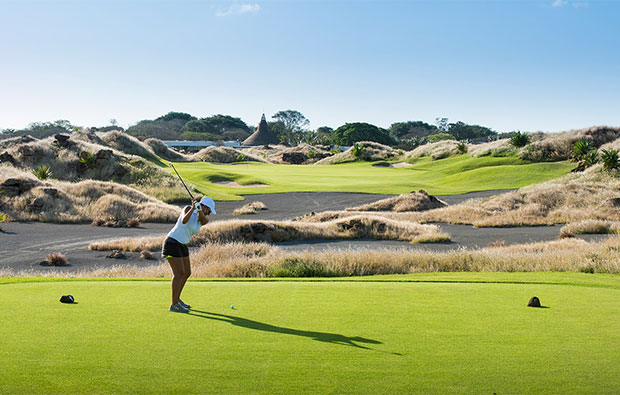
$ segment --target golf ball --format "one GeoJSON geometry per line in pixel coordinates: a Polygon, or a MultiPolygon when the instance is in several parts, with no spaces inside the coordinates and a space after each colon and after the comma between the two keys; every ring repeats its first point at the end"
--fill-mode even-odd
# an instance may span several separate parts
{"type": "Polygon", "coordinates": [[[230,309],[234,309],[234,305],[229,306],[232,308],[230,309]]]}

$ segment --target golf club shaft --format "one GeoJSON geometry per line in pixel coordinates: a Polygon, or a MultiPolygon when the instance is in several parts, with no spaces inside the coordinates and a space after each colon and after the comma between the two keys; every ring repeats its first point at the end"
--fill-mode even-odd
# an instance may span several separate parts
{"type": "Polygon", "coordinates": [[[187,187],[183,180],[179,174],[176,169],[170,161],[169,163],[170,165],[173,169],[182,183],[186,190],[190,196],[193,201],[194,199],[194,198],[190,191],[187,187]]]}

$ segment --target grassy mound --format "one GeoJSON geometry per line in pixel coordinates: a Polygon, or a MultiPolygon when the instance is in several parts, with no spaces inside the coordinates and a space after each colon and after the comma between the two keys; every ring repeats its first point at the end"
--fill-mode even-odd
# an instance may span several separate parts
{"type": "Polygon", "coordinates": [[[426,213],[423,220],[459,223],[468,223],[478,226],[501,226],[546,225],[595,219],[616,221],[620,220],[620,213],[617,200],[620,196],[620,179],[614,176],[600,171],[600,166],[595,166],[582,173],[569,174],[563,177],[523,188],[518,191],[503,194],[480,201],[472,201],[426,213]]]}
{"type": "Polygon", "coordinates": [[[428,194],[423,189],[418,192],[412,192],[408,194],[404,194],[355,207],[347,208],[347,211],[388,211],[399,212],[422,211],[439,208],[447,206],[447,204],[428,194]]]}
{"type": "Polygon", "coordinates": [[[27,137],[4,140],[6,150],[0,154],[5,166],[11,166],[23,172],[35,171],[45,167],[49,173],[47,177],[51,179],[76,182],[82,180],[93,180],[117,182],[140,190],[160,200],[168,202],[187,201],[186,193],[178,181],[165,166],[162,160],[146,145],[133,137],[118,131],[96,133],[85,130],[67,135],[61,139],[50,137],[40,140],[27,137]]]}
{"type": "Polygon", "coordinates": [[[247,161],[266,162],[268,161],[263,158],[245,151],[241,151],[231,147],[221,146],[211,146],[201,150],[190,157],[192,161],[200,161],[214,163],[230,163],[247,161]]]}
{"type": "Polygon", "coordinates": [[[429,157],[433,160],[445,159],[446,158],[458,154],[457,146],[458,142],[454,140],[443,140],[435,143],[431,143],[420,146],[409,152],[405,154],[405,158],[408,159],[425,157],[429,157]]]}
{"type": "Polygon", "coordinates": [[[244,205],[242,207],[238,208],[233,211],[233,215],[243,215],[254,214],[259,211],[268,209],[267,208],[267,207],[264,203],[259,201],[255,201],[244,205]]]}
{"type": "Polygon", "coordinates": [[[90,180],[74,183],[59,181],[42,181],[30,174],[5,165],[0,165],[0,211],[5,213],[11,220],[23,220],[47,222],[81,222],[90,221],[97,217],[112,218],[119,220],[125,220],[136,217],[145,222],[174,222],[178,216],[179,211],[177,207],[169,205],[127,186],[109,182],[90,180]]]}
{"type": "Polygon", "coordinates": [[[544,135],[540,134],[533,136],[535,141],[521,149],[519,154],[521,158],[532,161],[553,161],[566,160],[571,157],[574,144],[581,139],[586,139],[591,141],[594,146],[598,148],[605,144],[613,142],[620,138],[620,127],[615,127],[600,126],[596,127],[588,128],[544,135]]]}
{"type": "Polygon", "coordinates": [[[576,274],[462,274],[396,276],[366,281],[189,282],[182,298],[195,308],[188,315],[167,312],[170,287],[168,281],[10,281],[3,285],[0,300],[4,305],[19,299],[21,307],[4,313],[3,357],[11,362],[0,373],[3,393],[192,393],[196,392],[239,393],[486,393],[620,393],[616,372],[620,359],[616,346],[620,341],[620,321],[608,318],[618,315],[618,281],[607,276],[576,274]],[[535,309],[524,306],[534,294],[549,308],[535,309]],[[68,305],[57,302],[62,294],[73,294],[78,304],[68,305]],[[179,371],[170,366],[182,366],[188,374],[179,381],[179,371]],[[184,336],[172,336],[172,328],[184,336]],[[607,282],[610,289],[596,286],[607,282]],[[589,374],[583,374],[585,360],[589,374]]]}
{"type": "Polygon", "coordinates": [[[357,161],[357,160],[370,161],[382,161],[396,158],[401,155],[401,151],[396,150],[389,146],[374,142],[360,142],[341,153],[322,159],[315,163],[317,165],[329,165],[357,161]]]}
{"type": "Polygon", "coordinates": [[[148,146],[155,154],[164,159],[168,161],[185,161],[190,159],[190,157],[181,153],[171,149],[165,144],[161,140],[154,138],[149,138],[144,141],[144,144],[148,146]]]}

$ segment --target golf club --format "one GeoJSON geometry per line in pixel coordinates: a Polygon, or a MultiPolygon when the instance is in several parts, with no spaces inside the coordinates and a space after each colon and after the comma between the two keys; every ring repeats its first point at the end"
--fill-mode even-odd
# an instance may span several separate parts
{"type": "Polygon", "coordinates": [[[194,198],[190,191],[187,187],[186,185],[177,171],[171,162],[169,162],[169,164],[173,169],[182,183],[185,188],[190,196],[193,201],[194,199],[194,198]]]}

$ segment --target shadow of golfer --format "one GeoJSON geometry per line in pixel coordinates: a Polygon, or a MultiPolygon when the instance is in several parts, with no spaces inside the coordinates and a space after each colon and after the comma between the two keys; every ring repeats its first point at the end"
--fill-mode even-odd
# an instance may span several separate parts
{"type": "Polygon", "coordinates": [[[273,325],[247,319],[239,317],[191,309],[188,314],[194,316],[214,320],[225,322],[237,326],[260,331],[278,333],[306,337],[310,338],[314,340],[329,343],[350,346],[358,348],[371,350],[372,349],[355,343],[378,344],[382,344],[380,341],[358,337],[348,337],[340,334],[321,332],[299,330],[290,328],[280,327],[273,325]]]}

